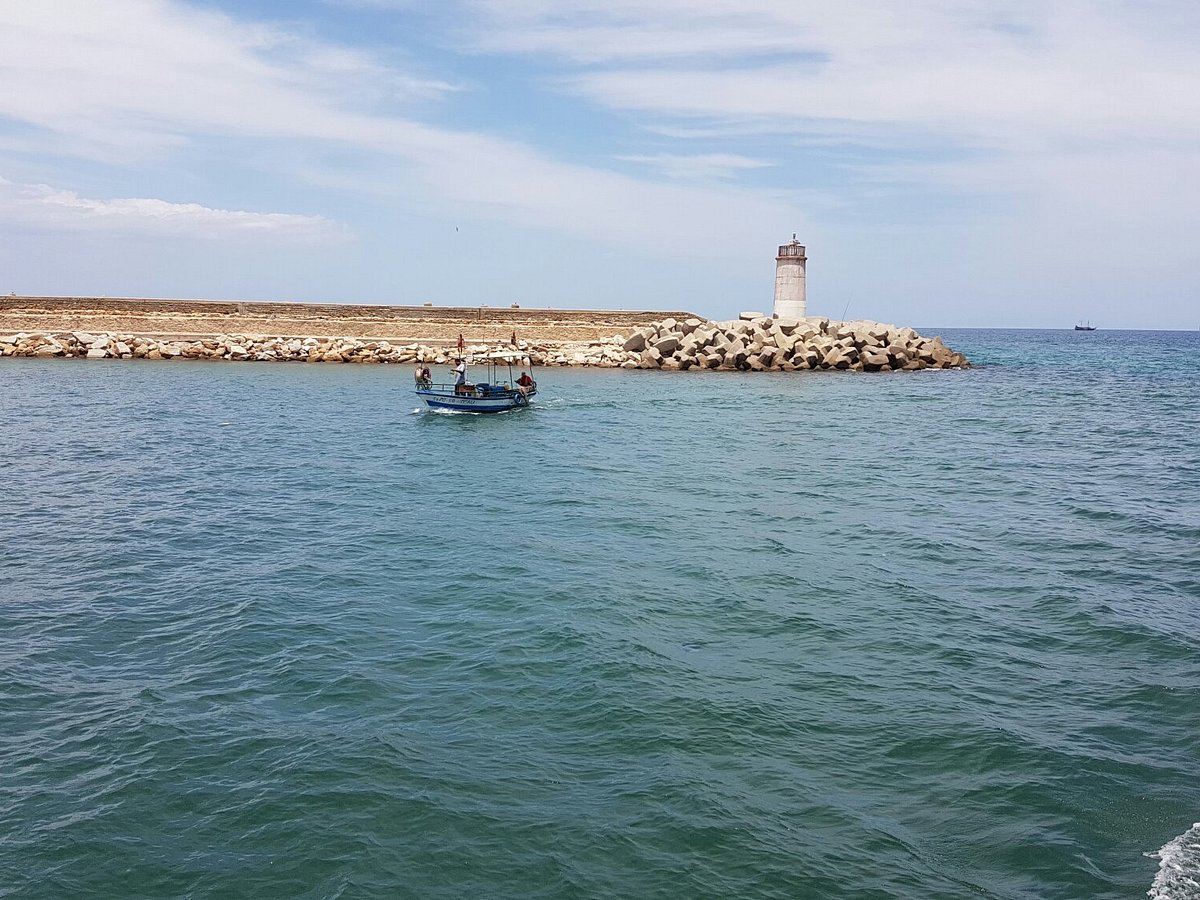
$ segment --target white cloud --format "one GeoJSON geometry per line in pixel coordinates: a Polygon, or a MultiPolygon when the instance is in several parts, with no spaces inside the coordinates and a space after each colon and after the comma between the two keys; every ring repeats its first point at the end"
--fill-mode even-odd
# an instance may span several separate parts
{"type": "Polygon", "coordinates": [[[342,241],[349,237],[348,229],[320,216],[253,212],[212,208],[193,203],[176,203],[150,198],[124,198],[101,200],[84,198],[73,192],[42,185],[21,185],[0,178],[0,220],[20,225],[75,230],[107,230],[217,239],[257,237],[312,242],[342,241]]]}
{"type": "Polygon", "coordinates": [[[483,22],[473,42],[482,51],[554,56],[581,68],[566,86],[591,99],[615,108],[689,118],[707,117],[732,122],[734,131],[759,118],[776,127],[804,128],[810,122],[872,123],[888,127],[930,129],[967,141],[1006,146],[1060,139],[1193,138],[1200,113],[1200,73],[1195,46],[1200,19],[1191,3],[1128,4],[1077,0],[1048,4],[1031,0],[916,0],[900,5],[861,0],[836,4],[753,0],[663,0],[652,5],[624,0],[477,0],[483,22]],[[1169,12],[1179,20],[1164,24],[1169,12]]]}
{"type": "MultiPolygon", "coordinates": [[[[728,146],[760,156],[768,145],[783,177],[815,187],[808,163],[821,160],[842,202],[808,203],[809,210],[851,212],[860,221],[877,220],[879,207],[890,212],[889,223],[959,247],[980,262],[978,288],[1001,293],[1077,290],[1117,295],[1155,283],[1148,266],[1179,284],[1193,254],[1187,222],[1200,204],[1200,5],[1188,0],[914,0],[901,4],[872,0],[792,0],[657,0],[473,0],[478,28],[469,36],[476,51],[556,59],[562,68],[556,82],[563,91],[624,115],[652,133],[680,142],[671,155],[687,157],[687,144],[728,146]],[[937,210],[957,208],[970,233],[939,231],[937,210]],[[1010,264],[987,269],[994,254],[1010,264]]],[[[935,281],[936,243],[929,261],[905,270],[935,281]]]]}
{"type": "MultiPolygon", "coordinates": [[[[551,159],[531,146],[480,133],[435,127],[399,115],[367,84],[378,80],[380,64],[365,54],[297,39],[276,29],[164,0],[111,0],[101,6],[86,0],[61,0],[54,4],[0,7],[0,114],[58,134],[60,151],[110,162],[123,158],[131,163],[178,150],[180,143],[203,137],[230,136],[245,140],[284,141],[291,147],[311,143],[373,155],[372,172],[392,166],[391,177],[376,190],[386,194],[402,190],[410,201],[601,239],[672,250],[682,245],[677,236],[691,229],[719,229],[732,219],[760,222],[763,229],[795,230],[798,217],[786,196],[718,188],[692,188],[630,177],[608,170],[551,159]]],[[[715,253],[736,253],[734,242],[722,242],[715,253]]]]}
{"type": "Polygon", "coordinates": [[[237,21],[219,13],[199,10],[170,0],[108,0],[103,5],[84,0],[60,0],[51,4],[0,4],[0,115],[59,134],[59,152],[111,161],[120,154],[137,163],[195,138],[214,135],[256,138],[309,138],[356,143],[389,127],[398,136],[408,128],[403,119],[373,115],[373,106],[392,108],[400,101],[440,96],[457,89],[447,83],[401,72],[358,50],[302,38],[273,27],[237,21]]]}
{"type": "Polygon", "coordinates": [[[687,155],[660,153],[652,155],[625,155],[618,158],[624,161],[645,165],[672,179],[691,181],[701,181],[731,177],[738,172],[769,167],[772,163],[735,154],[705,154],[687,155]]]}
{"type": "MultiPolygon", "coordinates": [[[[4,169],[15,181],[82,185],[69,171],[77,158],[102,161],[101,175],[138,171],[138,186],[110,191],[205,198],[204,182],[240,168],[227,157],[251,154],[270,189],[312,189],[319,202],[370,199],[372,217],[476,217],[635,246],[644,257],[693,251],[729,260],[755,256],[798,230],[820,257],[814,236],[838,234],[842,256],[877,259],[845,266],[850,273],[904,269],[915,283],[939,263],[915,261],[894,247],[949,242],[984,259],[993,245],[1024,259],[1022,244],[1034,244],[1048,271],[1085,272],[1100,235],[1120,236],[1125,256],[1183,272],[1187,216],[1200,202],[1195,173],[1200,116],[1200,6],[1187,0],[911,0],[903,5],[879,0],[656,0],[459,0],[433,14],[413,0],[327,0],[323,14],[386,16],[392,8],[409,24],[458,30],[420,35],[444,69],[457,52],[530,57],[533,68],[506,63],[506,76],[528,93],[491,112],[492,133],[431,123],[454,120],[460,84],[486,85],[486,60],[472,59],[462,80],[414,65],[401,46],[373,54],[319,38],[323,15],[284,29],[201,8],[202,0],[50,0],[44,3],[0,3],[0,124],[4,169]],[[552,134],[536,105],[538,90],[559,91],[571,134],[552,134]],[[766,165],[778,189],[751,189],[742,177],[766,165]],[[962,199],[953,235],[936,217],[962,199]],[[904,229],[908,243],[883,240],[886,229],[904,229]],[[168,169],[176,182],[158,186],[168,169]]],[[[1,185],[0,201],[48,227],[131,228],[131,221],[229,235],[240,221],[296,233],[333,227],[323,221],[129,200],[93,201],[1,185]]],[[[263,201],[258,193],[243,208],[293,208],[297,203],[263,201]]],[[[221,197],[239,186],[225,180],[221,197]]]]}

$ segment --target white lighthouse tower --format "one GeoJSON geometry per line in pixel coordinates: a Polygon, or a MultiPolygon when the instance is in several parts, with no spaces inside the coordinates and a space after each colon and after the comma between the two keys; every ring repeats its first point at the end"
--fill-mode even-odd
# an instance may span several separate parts
{"type": "Polygon", "coordinates": [[[806,264],[805,247],[801,245],[794,234],[791,243],[780,246],[776,260],[777,264],[774,301],[774,315],[778,318],[800,319],[806,317],[806,264]]]}

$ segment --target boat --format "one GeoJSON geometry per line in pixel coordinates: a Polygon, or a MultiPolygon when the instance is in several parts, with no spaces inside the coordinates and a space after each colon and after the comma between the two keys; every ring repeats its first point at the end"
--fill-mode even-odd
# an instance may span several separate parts
{"type": "Polygon", "coordinates": [[[1074,326],[1074,330],[1079,331],[1095,331],[1097,327],[1090,325],[1090,321],[1086,325],[1082,323],[1077,324],[1074,326]]]}
{"type": "Polygon", "coordinates": [[[536,380],[524,387],[514,382],[512,372],[514,364],[519,364],[526,354],[511,352],[494,352],[482,357],[488,368],[488,382],[457,386],[452,383],[435,384],[430,381],[416,388],[415,393],[429,408],[478,413],[496,413],[528,407],[531,399],[537,394],[536,380]],[[497,380],[507,366],[507,381],[497,380]]]}

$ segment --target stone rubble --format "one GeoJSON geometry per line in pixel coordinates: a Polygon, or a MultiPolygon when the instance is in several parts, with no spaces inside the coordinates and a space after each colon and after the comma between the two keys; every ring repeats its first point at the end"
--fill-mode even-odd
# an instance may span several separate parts
{"type": "MultiPolygon", "coordinates": [[[[798,320],[776,319],[748,311],[736,320],[720,322],[668,318],[628,334],[587,342],[525,342],[469,345],[463,354],[476,365],[488,351],[521,352],[521,365],[574,366],[635,369],[775,371],[840,370],[879,372],[970,367],[966,357],[946,346],[939,337],[926,338],[910,328],[864,320],[840,322],[814,316],[798,320]]],[[[372,339],[222,335],[205,340],[169,341],[124,334],[56,333],[19,333],[0,337],[0,356],[258,361],[285,362],[448,364],[456,354],[448,348],[415,343],[399,345],[372,339]]]]}

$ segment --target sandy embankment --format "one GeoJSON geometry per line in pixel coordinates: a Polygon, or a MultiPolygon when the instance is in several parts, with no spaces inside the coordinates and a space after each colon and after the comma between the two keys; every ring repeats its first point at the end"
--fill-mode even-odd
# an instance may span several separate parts
{"type": "Polygon", "coordinates": [[[623,334],[668,317],[683,319],[693,315],[686,312],[605,310],[569,310],[477,307],[390,306],[71,297],[67,298],[0,296],[0,332],[56,333],[81,332],[123,334],[170,340],[196,340],[231,334],[272,336],[286,338],[361,338],[444,346],[456,343],[460,333],[467,343],[507,343],[515,332],[520,341],[559,344],[597,340],[623,334]]]}

